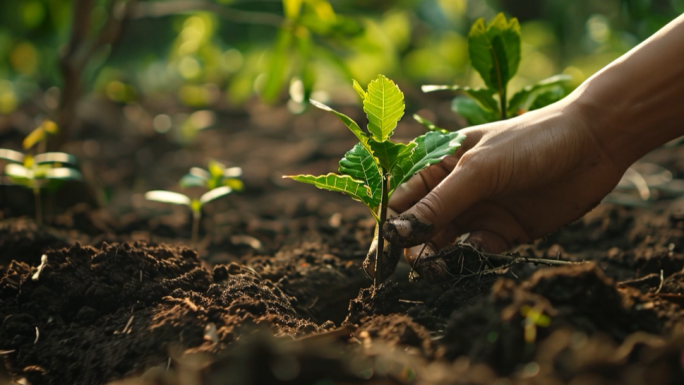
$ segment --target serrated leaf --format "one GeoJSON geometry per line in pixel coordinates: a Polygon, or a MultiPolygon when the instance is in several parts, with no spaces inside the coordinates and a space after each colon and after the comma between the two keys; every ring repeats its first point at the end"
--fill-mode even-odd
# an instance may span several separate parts
{"type": "Polygon", "coordinates": [[[11,150],[7,149],[0,149],[0,159],[2,159],[15,163],[23,163],[24,158],[24,154],[18,151],[11,150]]]}
{"type": "Polygon", "coordinates": [[[459,86],[455,85],[451,86],[447,85],[425,85],[421,87],[423,92],[431,92],[443,90],[461,91],[467,94],[479,103],[484,110],[499,112],[499,106],[496,100],[493,98],[494,90],[491,89],[479,88],[474,89],[470,87],[459,86]]]}
{"type": "Polygon", "coordinates": [[[481,76],[488,87],[505,96],[505,90],[509,80],[516,74],[519,65],[521,48],[520,33],[520,27],[517,19],[513,18],[507,21],[504,15],[501,13],[486,27],[483,19],[478,19],[473,25],[468,35],[468,46],[471,63],[481,76]]]}
{"type": "Polygon", "coordinates": [[[317,176],[309,175],[283,176],[283,178],[289,178],[304,183],[311,184],[321,189],[345,193],[353,199],[362,202],[371,209],[377,208],[369,187],[364,184],[364,182],[355,179],[348,175],[339,175],[332,173],[325,175],[317,176]]]}
{"type": "Polygon", "coordinates": [[[396,143],[389,140],[383,142],[379,142],[373,139],[370,139],[369,143],[374,155],[378,160],[380,166],[388,172],[400,161],[409,155],[416,145],[413,141],[408,144],[396,143]]]}
{"type": "Polygon", "coordinates": [[[448,133],[449,131],[445,129],[438,127],[432,122],[424,118],[417,114],[414,114],[413,117],[417,122],[424,126],[430,131],[434,131],[444,133],[448,133]]]}
{"type": "Polygon", "coordinates": [[[540,81],[532,85],[529,85],[525,87],[512,96],[509,102],[508,112],[511,116],[516,115],[521,111],[525,112],[530,110],[530,106],[532,105],[539,94],[552,88],[560,86],[563,83],[572,79],[572,76],[562,74],[550,77],[540,81]]]}
{"type": "Polygon", "coordinates": [[[227,186],[223,186],[214,189],[202,195],[199,200],[200,204],[203,205],[214,200],[227,195],[233,191],[231,187],[227,186]]]}
{"type": "Polygon", "coordinates": [[[146,192],[144,196],[148,200],[160,202],[164,203],[177,204],[183,205],[190,206],[191,202],[191,199],[185,195],[180,193],[162,190],[154,190],[146,192]]]}
{"type": "Polygon", "coordinates": [[[484,110],[475,100],[465,96],[463,96],[452,99],[451,110],[465,118],[469,125],[479,125],[495,121],[499,119],[498,113],[484,110]]]}
{"type": "Polygon", "coordinates": [[[451,132],[446,134],[438,132],[429,132],[424,135],[420,136],[414,140],[415,147],[411,155],[401,160],[392,170],[390,182],[390,196],[398,186],[405,182],[418,172],[425,168],[440,161],[445,157],[453,154],[461,145],[466,136],[458,132],[451,132]]]}
{"type": "Polygon", "coordinates": [[[402,116],[403,116],[405,107],[403,94],[395,83],[384,76],[380,75],[368,85],[366,96],[363,102],[364,110],[368,119],[368,130],[376,141],[383,142],[387,140],[392,134],[402,116]]]}
{"type": "Polygon", "coordinates": [[[365,100],[366,96],[366,92],[363,88],[356,80],[352,80],[354,89],[359,95],[362,100],[365,100]]]}
{"type": "Polygon", "coordinates": [[[331,112],[341,120],[345,125],[358,139],[370,152],[370,147],[368,147],[368,136],[359,126],[356,122],[346,115],[335,110],[328,106],[324,104],[314,100],[310,100],[310,103],[314,106],[325,111],[331,112]]]}
{"type": "Polygon", "coordinates": [[[341,174],[348,175],[357,180],[361,181],[370,188],[372,201],[372,207],[379,206],[381,199],[381,191],[382,177],[374,157],[366,148],[363,144],[358,143],[349,151],[345,155],[340,161],[338,170],[341,174]]]}
{"type": "Polygon", "coordinates": [[[61,152],[48,152],[46,153],[39,154],[34,157],[35,164],[58,163],[62,164],[77,165],[79,160],[74,156],[70,154],[61,152]]]}

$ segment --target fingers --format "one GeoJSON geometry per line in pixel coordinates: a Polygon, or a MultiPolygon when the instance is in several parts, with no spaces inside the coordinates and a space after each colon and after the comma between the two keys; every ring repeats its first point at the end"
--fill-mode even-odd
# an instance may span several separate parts
{"type": "Polygon", "coordinates": [[[478,250],[482,252],[499,254],[509,249],[510,245],[506,239],[497,233],[485,230],[473,231],[465,241],[466,243],[470,243],[478,250]]]}
{"type": "Polygon", "coordinates": [[[414,265],[417,258],[420,257],[422,258],[436,254],[439,250],[453,243],[456,238],[460,235],[461,231],[455,226],[452,225],[448,226],[437,234],[428,242],[424,244],[408,248],[404,250],[404,256],[408,263],[412,266],[414,265]]]}
{"type": "Polygon", "coordinates": [[[484,197],[486,189],[483,178],[478,178],[479,169],[469,161],[464,163],[462,157],[457,167],[423,198],[396,218],[388,220],[385,225],[386,239],[396,245],[404,247],[411,247],[428,241],[461,213],[484,197]]]}
{"type": "Polygon", "coordinates": [[[440,162],[425,169],[415,175],[405,183],[397,187],[390,200],[388,207],[400,213],[409,209],[432,190],[452,172],[458,161],[457,156],[452,156],[444,159],[440,162]]]}

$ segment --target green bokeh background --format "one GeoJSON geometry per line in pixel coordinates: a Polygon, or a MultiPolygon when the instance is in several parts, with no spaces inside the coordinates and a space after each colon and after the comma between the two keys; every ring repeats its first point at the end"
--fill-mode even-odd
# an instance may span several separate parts
{"type": "MultiPolygon", "coordinates": [[[[522,26],[523,56],[518,74],[510,84],[510,95],[525,85],[558,73],[572,74],[575,86],[604,66],[639,43],[684,11],[684,0],[532,0],[524,1],[502,0],[348,0],[344,1],[306,0],[297,13],[285,9],[298,2],[289,0],[196,0],[196,4],[206,1],[225,9],[249,12],[243,15],[273,15],[282,19],[281,26],[235,19],[209,10],[195,10],[155,17],[142,17],[128,21],[118,42],[97,51],[83,73],[85,97],[102,97],[123,104],[172,95],[182,104],[194,108],[210,108],[220,103],[238,106],[257,96],[270,103],[287,103],[295,113],[305,110],[304,95],[344,103],[355,99],[349,78],[353,77],[363,85],[380,73],[397,80],[406,88],[435,83],[481,86],[481,80],[468,64],[466,35],[473,21],[481,16],[488,20],[501,11],[520,20],[522,26]]],[[[70,0],[0,1],[0,114],[10,114],[34,95],[62,85],[58,62],[60,50],[69,39],[72,13],[70,0]]],[[[91,17],[92,33],[96,34],[106,20],[110,0],[96,0],[91,17]]],[[[154,5],[163,7],[182,0],[167,0],[154,5]]],[[[152,2],[140,0],[135,6],[148,7],[152,2]]]]}

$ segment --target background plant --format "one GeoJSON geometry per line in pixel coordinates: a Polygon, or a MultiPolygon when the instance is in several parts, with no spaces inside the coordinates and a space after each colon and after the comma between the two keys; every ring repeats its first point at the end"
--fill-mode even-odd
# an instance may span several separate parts
{"type": "MultiPolygon", "coordinates": [[[[472,26],[468,35],[468,51],[471,64],[485,82],[485,87],[473,88],[465,86],[426,85],[421,88],[425,92],[447,90],[460,91],[466,94],[469,98],[457,97],[452,101],[452,110],[464,117],[471,126],[509,118],[553,103],[564,97],[566,93],[563,83],[573,79],[568,75],[556,75],[527,86],[508,99],[508,84],[518,70],[521,59],[521,39],[520,24],[516,18],[506,19],[503,13],[499,13],[491,22],[485,25],[484,18],[477,19],[472,26]]],[[[418,121],[424,124],[429,123],[423,120],[418,121]]]]}
{"type": "Polygon", "coordinates": [[[375,265],[373,269],[374,283],[376,287],[386,279],[389,271],[395,268],[397,260],[385,261],[384,250],[383,225],[387,218],[387,207],[389,199],[397,187],[421,170],[438,162],[446,156],[453,154],[465,138],[463,134],[434,131],[418,137],[407,144],[394,142],[390,139],[405,110],[404,96],[394,82],[381,75],[368,85],[368,89],[364,90],[357,81],[353,81],[353,87],[362,100],[364,111],[368,119],[367,132],[363,131],[357,123],[347,116],[313,100],[312,104],[337,116],[358,139],[359,143],[350,150],[339,163],[338,174],[331,173],[319,176],[307,175],[284,176],[300,182],[312,184],[319,188],[344,193],[356,200],[363,202],[376,220],[375,237],[376,248],[375,265]],[[392,266],[384,266],[385,262],[394,264],[392,266]]]}
{"type": "Polygon", "coordinates": [[[48,136],[58,133],[58,127],[54,122],[46,120],[25,138],[22,144],[27,153],[6,149],[0,149],[0,159],[7,161],[3,172],[13,184],[21,186],[31,190],[34,194],[36,222],[40,225],[43,221],[41,198],[41,190],[54,191],[60,188],[66,180],[82,180],[82,174],[76,169],[78,162],[75,156],[62,152],[44,152],[47,147],[48,136]]]}
{"type": "Polygon", "coordinates": [[[191,209],[192,215],[192,233],[191,237],[193,245],[197,244],[202,211],[204,205],[219,198],[223,197],[235,191],[241,191],[244,186],[241,180],[237,179],[242,173],[241,167],[228,167],[217,161],[211,160],[208,165],[208,169],[206,170],[196,167],[191,168],[188,174],[182,177],[179,183],[182,188],[199,187],[209,190],[197,198],[191,198],[184,194],[176,192],[163,190],[156,190],[145,192],[145,198],[149,200],[165,203],[183,205],[187,206],[191,209]]]}

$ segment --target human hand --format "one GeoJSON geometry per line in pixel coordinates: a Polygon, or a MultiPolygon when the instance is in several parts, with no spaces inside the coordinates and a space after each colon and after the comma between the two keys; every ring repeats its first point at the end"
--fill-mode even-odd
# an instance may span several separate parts
{"type": "Polygon", "coordinates": [[[510,120],[464,129],[466,140],[455,154],[424,170],[397,189],[390,201],[390,207],[401,214],[385,223],[386,239],[393,245],[407,248],[404,253],[408,263],[414,266],[419,252],[424,257],[434,254],[440,249],[450,244],[460,235],[470,233],[467,241],[483,251],[495,253],[502,252],[519,243],[526,243],[552,232],[577,219],[597,205],[605,195],[613,189],[629,165],[616,163],[581,112],[570,102],[563,101],[546,108],[530,112],[510,120]]]}

